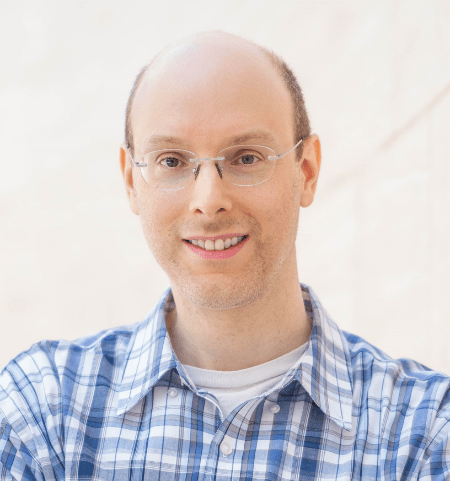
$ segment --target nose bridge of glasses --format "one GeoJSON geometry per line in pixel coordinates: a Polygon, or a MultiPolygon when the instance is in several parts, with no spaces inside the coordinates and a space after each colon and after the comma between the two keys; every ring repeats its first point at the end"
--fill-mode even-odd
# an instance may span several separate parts
{"type": "Polygon", "coordinates": [[[189,158],[190,162],[194,162],[211,161],[221,161],[225,160],[225,157],[221,156],[222,157],[210,158],[209,157],[203,158],[194,158],[190,159],[189,158]]]}
{"type": "Polygon", "coordinates": [[[194,176],[194,180],[197,180],[197,178],[199,174],[201,169],[201,165],[200,161],[211,161],[215,162],[215,167],[217,171],[220,178],[221,180],[223,176],[222,172],[224,171],[223,167],[219,165],[219,162],[225,158],[223,157],[218,157],[216,158],[210,158],[194,159],[190,159],[191,162],[195,162],[197,163],[196,168],[195,166],[193,170],[194,176]]]}

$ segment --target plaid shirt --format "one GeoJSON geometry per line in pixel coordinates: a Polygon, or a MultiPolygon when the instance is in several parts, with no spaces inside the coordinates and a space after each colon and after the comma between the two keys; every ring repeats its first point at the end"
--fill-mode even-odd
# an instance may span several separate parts
{"type": "Polygon", "coordinates": [[[146,318],[134,325],[112,329],[74,342],[48,341],[38,343],[9,363],[0,375],[0,480],[155,480],[338,480],[360,479],[401,480],[450,479],[450,399],[449,378],[410,360],[394,360],[358,337],[341,331],[330,318],[310,287],[301,284],[305,307],[313,323],[312,334],[305,353],[274,388],[260,396],[243,401],[226,419],[221,419],[215,398],[192,384],[173,352],[165,327],[165,308],[174,300],[169,288],[146,318]]]}

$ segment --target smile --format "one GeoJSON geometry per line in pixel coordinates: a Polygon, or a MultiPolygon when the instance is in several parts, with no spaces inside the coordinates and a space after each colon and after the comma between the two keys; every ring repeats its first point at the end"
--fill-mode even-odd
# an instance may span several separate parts
{"type": "Polygon", "coordinates": [[[200,239],[184,240],[187,247],[202,258],[207,259],[221,260],[230,258],[239,252],[244,246],[250,237],[246,235],[243,236],[224,239],[217,239],[216,241],[208,240],[204,241],[200,239]]]}
{"type": "Polygon", "coordinates": [[[193,239],[188,242],[205,250],[210,251],[222,251],[228,249],[233,246],[236,245],[247,237],[249,236],[244,236],[228,238],[224,240],[222,239],[217,239],[216,241],[208,240],[204,241],[200,239],[193,239]]]}

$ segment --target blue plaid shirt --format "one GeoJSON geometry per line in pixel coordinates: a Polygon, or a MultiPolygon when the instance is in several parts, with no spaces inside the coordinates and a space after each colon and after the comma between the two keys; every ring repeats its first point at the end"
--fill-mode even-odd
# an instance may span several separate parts
{"type": "Polygon", "coordinates": [[[174,303],[171,289],[167,290],[151,313],[138,324],[113,329],[73,342],[44,340],[18,356],[6,366],[0,375],[0,480],[161,480],[338,480],[360,479],[401,480],[450,479],[450,401],[449,378],[410,360],[394,360],[359,337],[340,330],[330,318],[310,287],[301,284],[305,306],[313,324],[312,334],[304,354],[273,389],[255,398],[244,400],[226,419],[222,419],[214,397],[191,383],[172,349],[165,326],[165,309],[174,303]]]}

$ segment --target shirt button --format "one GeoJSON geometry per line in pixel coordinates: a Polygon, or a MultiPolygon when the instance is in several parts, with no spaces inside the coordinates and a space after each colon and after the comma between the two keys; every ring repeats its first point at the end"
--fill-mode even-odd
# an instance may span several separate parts
{"type": "Polygon", "coordinates": [[[170,388],[168,391],[168,396],[172,398],[173,398],[177,397],[178,393],[178,390],[174,388],[170,388]]]}
{"type": "Polygon", "coordinates": [[[220,446],[220,449],[223,454],[223,455],[228,456],[230,453],[231,455],[232,450],[231,446],[225,442],[222,442],[220,446]]]}
{"type": "Polygon", "coordinates": [[[270,407],[270,411],[275,414],[276,412],[277,414],[280,410],[280,406],[276,404],[270,407]]]}

